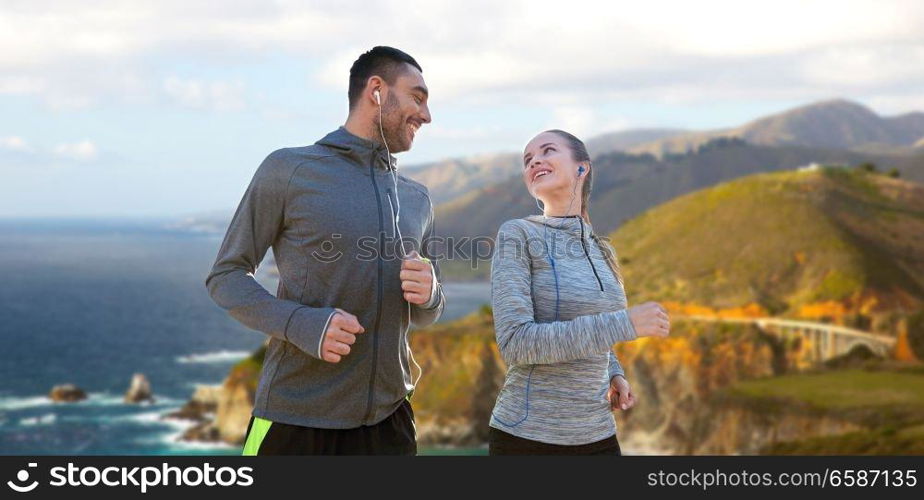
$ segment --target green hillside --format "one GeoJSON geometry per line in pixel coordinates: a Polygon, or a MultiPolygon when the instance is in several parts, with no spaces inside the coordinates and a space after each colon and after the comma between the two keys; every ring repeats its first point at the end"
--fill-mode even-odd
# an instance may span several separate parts
{"type": "Polygon", "coordinates": [[[924,186],[853,168],[826,167],[820,169],[756,174],[685,195],[643,213],[609,235],[623,266],[629,296],[637,303],[646,300],[675,301],[725,309],[755,303],[774,315],[798,316],[803,307],[834,300],[853,313],[910,312],[919,308],[924,300],[924,200],[924,186]]]}
{"type": "Polygon", "coordinates": [[[818,417],[827,416],[859,424],[864,430],[830,436],[816,437],[776,444],[763,450],[761,454],[836,455],[924,455],[924,369],[920,366],[891,365],[884,362],[874,362],[862,369],[839,370],[761,378],[740,382],[712,395],[713,400],[734,401],[738,404],[757,409],[769,418],[779,418],[788,413],[812,414],[818,417]]]}

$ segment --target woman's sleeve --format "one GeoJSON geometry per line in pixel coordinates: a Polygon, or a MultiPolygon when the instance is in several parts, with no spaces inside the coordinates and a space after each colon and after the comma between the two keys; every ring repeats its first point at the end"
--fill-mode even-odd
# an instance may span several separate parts
{"type": "Polygon", "coordinates": [[[633,340],[638,337],[625,309],[617,311],[580,316],[571,320],[540,323],[535,321],[531,290],[531,265],[527,247],[527,236],[525,230],[515,220],[504,223],[499,230],[492,262],[491,278],[492,282],[492,302],[495,332],[500,353],[507,364],[547,364],[585,358],[609,351],[615,342],[633,340]]]}
{"type": "Polygon", "coordinates": [[[608,376],[611,380],[613,377],[618,375],[625,376],[625,372],[617,358],[614,352],[611,349],[608,354],[608,376]]]}

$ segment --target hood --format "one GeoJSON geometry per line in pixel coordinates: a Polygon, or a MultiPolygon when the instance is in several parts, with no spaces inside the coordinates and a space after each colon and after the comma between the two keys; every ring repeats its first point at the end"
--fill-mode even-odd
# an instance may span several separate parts
{"type": "Polygon", "coordinates": [[[316,144],[328,147],[338,151],[342,155],[355,160],[365,168],[374,161],[375,168],[385,171],[389,170],[390,165],[397,171],[397,159],[392,155],[388,154],[384,144],[360,137],[348,131],[343,125],[320,139],[316,144]]]}

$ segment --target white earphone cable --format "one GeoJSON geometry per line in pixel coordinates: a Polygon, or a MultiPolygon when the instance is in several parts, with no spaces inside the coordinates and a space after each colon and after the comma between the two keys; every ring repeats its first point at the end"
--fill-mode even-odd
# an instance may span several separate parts
{"type": "MultiPolygon", "coordinates": [[[[405,257],[403,243],[403,238],[400,232],[399,221],[400,223],[400,201],[398,193],[398,186],[396,172],[396,166],[391,165],[391,154],[384,134],[382,108],[379,97],[376,101],[380,103],[378,107],[379,115],[379,123],[378,123],[383,144],[386,148],[387,160],[393,181],[396,210],[394,224],[397,235],[398,246],[402,259],[405,257]]],[[[405,344],[411,361],[417,368],[418,374],[413,384],[415,390],[419,381],[422,377],[422,367],[418,364],[408,343],[405,344]]],[[[407,324],[410,325],[411,319],[410,303],[408,301],[407,306],[407,324]]]]}

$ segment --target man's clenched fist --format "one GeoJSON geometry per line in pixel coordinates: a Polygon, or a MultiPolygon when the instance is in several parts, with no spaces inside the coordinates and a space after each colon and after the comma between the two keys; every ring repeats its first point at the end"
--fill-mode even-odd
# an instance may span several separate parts
{"type": "Polygon", "coordinates": [[[351,346],[356,342],[356,334],[364,333],[364,329],[355,316],[339,308],[335,308],[336,312],[332,316],[325,334],[321,350],[322,359],[328,362],[334,363],[338,363],[342,357],[348,355],[351,350],[351,346]]]}
{"type": "Polygon", "coordinates": [[[428,260],[424,260],[416,251],[412,251],[410,255],[402,261],[402,265],[400,276],[402,283],[402,288],[404,297],[408,302],[419,305],[426,304],[431,298],[431,293],[434,279],[432,267],[428,260]]]}

